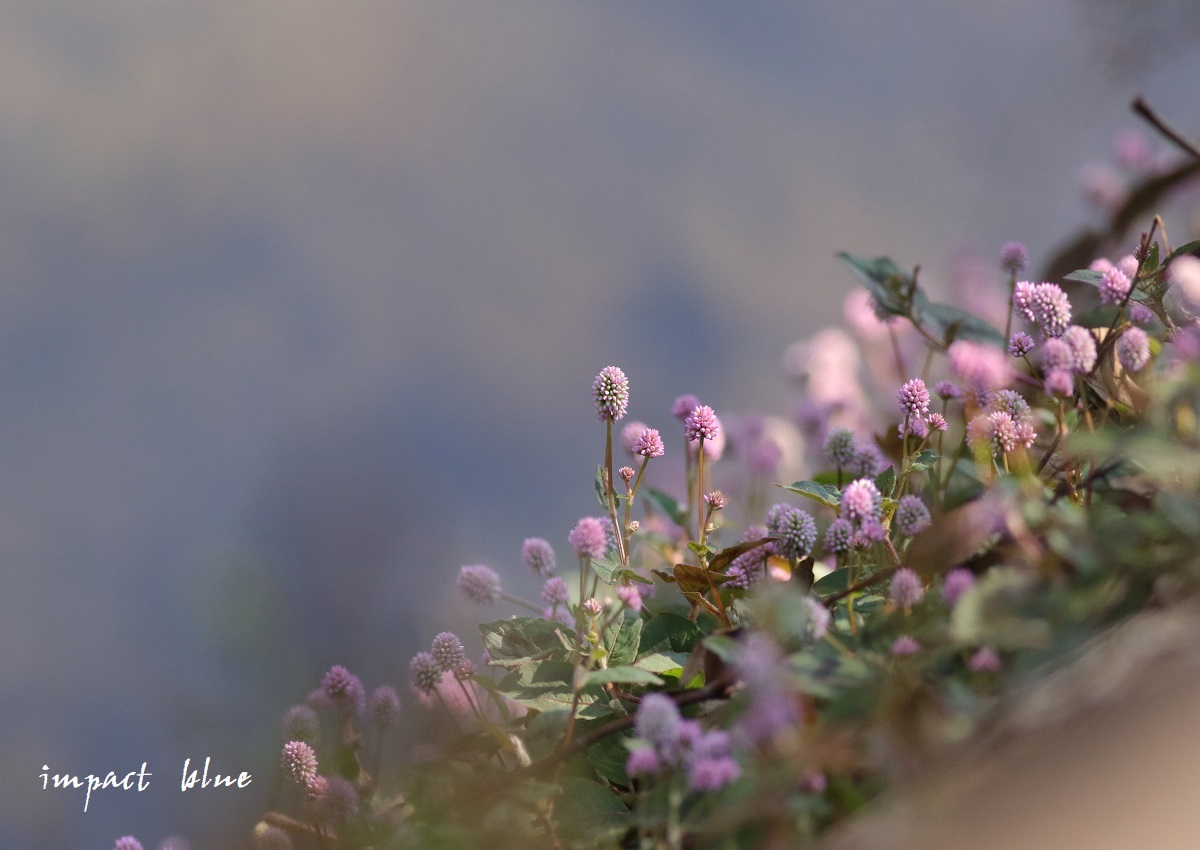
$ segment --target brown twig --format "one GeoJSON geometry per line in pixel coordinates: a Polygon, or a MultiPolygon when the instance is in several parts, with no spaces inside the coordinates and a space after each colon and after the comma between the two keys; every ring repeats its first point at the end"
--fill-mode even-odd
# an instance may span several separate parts
{"type": "Polygon", "coordinates": [[[1140,95],[1133,100],[1131,107],[1134,112],[1149,123],[1164,136],[1185,152],[1200,160],[1200,151],[1164,122],[1151,108],[1140,95]]]}

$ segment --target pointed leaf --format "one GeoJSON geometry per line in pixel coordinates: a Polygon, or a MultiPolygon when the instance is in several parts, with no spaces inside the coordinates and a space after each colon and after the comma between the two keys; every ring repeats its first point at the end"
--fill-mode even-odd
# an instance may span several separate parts
{"type": "Polygon", "coordinates": [[[564,658],[566,654],[562,641],[555,632],[559,632],[572,641],[577,640],[574,632],[565,626],[537,617],[518,617],[481,624],[479,628],[483,643],[493,660],[491,664],[509,667],[532,660],[555,659],[564,658]]]}
{"type": "Polygon", "coordinates": [[[765,537],[755,540],[747,541],[722,550],[715,555],[709,562],[709,570],[716,572],[723,572],[736,558],[745,553],[753,550],[772,542],[773,538],[769,537],[765,537]]]}
{"type": "Polygon", "coordinates": [[[626,610],[616,622],[609,626],[605,632],[603,644],[608,653],[609,665],[621,665],[632,664],[638,653],[644,620],[632,611],[626,610]]]}
{"type": "Polygon", "coordinates": [[[806,497],[836,510],[840,502],[840,493],[835,487],[808,480],[794,482],[790,485],[778,485],[783,489],[806,497]]]}
{"type": "Polygon", "coordinates": [[[670,612],[661,612],[646,622],[641,637],[640,649],[643,654],[654,653],[689,653],[704,636],[704,632],[697,625],[681,615],[670,612]]]}
{"type": "Polygon", "coordinates": [[[593,671],[587,675],[587,685],[593,685],[609,683],[617,683],[639,685],[652,685],[661,686],[665,684],[661,678],[653,673],[637,667],[628,665],[619,665],[593,671]]]}

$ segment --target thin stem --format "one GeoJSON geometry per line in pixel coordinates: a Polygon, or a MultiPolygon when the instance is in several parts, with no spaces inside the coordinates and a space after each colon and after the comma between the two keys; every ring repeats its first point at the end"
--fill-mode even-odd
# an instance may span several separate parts
{"type": "Polygon", "coordinates": [[[1200,159],[1200,151],[1164,122],[1149,106],[1139,94],[1130,105],[1133,111],[1149,123],[1163,135],[1181,149],[1195,158],[1200,159]]]}
{"type": "Polygon", "coordinates": [[[535,613],[541,615],[544,609],[530,601],[514,595],[502,590],[499,594],[500,597],[512,603],[522,607],[535,613]]]}
{"type": "Polygon", "coordinates": [[[697,511],[697,535],[695,539],[699,542],[703,542],[704,521],[702,516],[704,505],[703,497],[704,475],[704,446],[705,438],[701,435],[697,443],[697,484],[696,489],[697,511]]]}

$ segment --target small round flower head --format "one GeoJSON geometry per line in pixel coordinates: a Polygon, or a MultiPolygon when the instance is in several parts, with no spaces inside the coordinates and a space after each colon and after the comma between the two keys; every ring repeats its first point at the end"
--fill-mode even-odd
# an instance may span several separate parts
{"type": "Polygon", "coordinates": [[[492,605],[499,600],[502,589],[500,579],[497,573],[487,565],[466,565],[461,567],[456,582],[459,591],[471,602],[481,605],[492,605]]]}
{"type": "Polygon", "coordinates": [[[259,822],[255,827],[253,833],[256,850],[293,850],[293,844],[288,834],[283,830],[265,822],[259,822]]]}
{"type": "Polygon", "coordinates": [[[284,715],[282,724],[284,736],[287,740],[297,740],[312,744],[318,740],[320,725],[319,718],[315,710],[307,705],[293,705],[284,715]]]}
{"type": "Polygon", "coordinates": [[[621,444],[625,451],[630,454],[635,454],[635,449],[638,438],[642,432],[649,427],[643,422],[635,420],[629,422],[623,426],[621,433],[621,444]]]}
{"type": "Polygon", "coordinates": [[[411,685],[420,692],[428,695],[432,693],[440,680],[442,671],[433,655],[428,652],[419,652],[411,659],[409,667],[411,685]]]}
{"type": "Polygon", "coordinates": [[[862,477],[872,478],[882,472],[887,464],[878,447],[872,442],[866,442],[860,444],[853,461],[845,468],[848,473],[862,477]]]}
{"type": "Polygon", "coordinates": [[[1034,284],[1027,281],[1021,281],[1016,284],[1013,302],[1016,309],[1028,320],[1039,327],[1044,339],[1061,336],[1071,321],[1071,306],[1068,296],[1057,284],[1046,282],[1034,284]]]}
{"type": "Polygon", "coordinates": [[[1200,258],[1184,255],[1173,260],[1168,268],[1167,278],[1169,286],[1177,291],[1185,303],[1194,310],[1200,307],[1200,258]]]}
{"type": "Polygon", "coordinates": [[[995,650],[990,647],[985,646],[978,649],[970,658],[967,663],[968,669],[973,672],[980,673],[994,673],[999,671],[1001,667],[1001,660],[995,650]]]}
{"type": "Polygon", "coordinates": [[[1147,364],[1150,354],[1148,337],[1145,331],[1132,325],[1126,329],[1116,343],[1116,351],[1119,362],[1124,369],[1130,372],[1138,372],[1147,364]]]}
{"type": "Polygon", "coordinates": [[[920,578],[911,568],[901,567],[893,575],[889,587],[889,597],[897,606],[907,609],[919,602],[924,597],[924,588],[920,578]]]}
{"type": "Polygon", "coordinates": [[[806,596],[804,600],[809,612],[809,631],[814,639],[819,640],[827,633],[832,617],[830,610],[823,604],[810,596],[806,596]]]}
{"type": "Polygon", "coordinates": [[[1005,412],[1018,420],[1024,420],[1032,415],[1030,406],[1020,394],[1012,390],[1001,390],[993,397],[991,405],[992,410],[1005,412]]]}
{"type": "Polygon", "coordinates": [[[556,557],[553,548],[549,542],[544,539],[535,537],[525,539],[522,546],[521,555],[523,563],[536,574],[542,577],[550,576],[556,568],[556,557]]]}
{"type": "Polygon", "coordinates": [[[623,466],[618,469],[618,475],[627,486],[631,483],[635,475],[635,470],[631,467],[627,466],[623,466]]]}
{"type": "Polygon", "coordinates": [[[893,656],[906,656],[918,653],[921,649],[919,642],[911,636],[905,635],[901,635],[895,639],[891,646],[890,651],[893,656]]]}
{"type": "Polygon", "coordinates": [[[858,452],[857,440],[852,430],[845,427],[839,427],[830,431],[824,443],[824,453],[830,462],[837,467],[846,468],[851,467],[858,452]]]}
{"type": "Polygon", "coordinates": [[[607,549],[607,535],[603,524],[598,517],[585,516],[579,520],[568,536],[568,542],[577,557],[597,559],[603,557],[607,549]]]}
{"type": "Polygon", "coordinates": [[[322,689],[331,703],[346,711],[357,711],[361,709],[365,701],[365,690],[360,679],[341,665],[334,665],[325,675],[322,681],[322,689]]]}
{"type": "Polygon", "coordinates": [[[686,421],[686,419],[693,409],[700,405],[700,401],[695,395],[689,394],[685,394],[677,397],[673,403],[671,410],[672,415],[680,421],[686,421]]]}
{"type": "Polygon", "coordinates": [[[945,400],[956,400],[962,398],[962,391],[955,383],[943,380],[935,383],[935,393],[941,398],[945,400]]]}
{"type": "Polygon", "coordinates": [[[919,439],[923,439],[929,434],[929,425],[926,419],[907,419],[897,426],[898,439],[903,440],[907,434],[913,436],[919,439]]]}
{"type": "Polygon", "coordinates": [[[453,676],[460,681],[465,681],[475,676],[478,668],[470,658],[465,658],[458,663],[452,671],[453,676]]]}
{"type": "Polygon", "coordinates": [[[1014,451],[1019,444],[1029,448],[1036,435],[1033,431],[1032,426],[1014,419],[1012,415],[1004,411],[994,411],[986,416],[989,422],[995,449],[1006,454],[1014,451]]]}
{"type": "Polygon", "coordinates": [[[1004,387],[1011,382],[1013,374],[1009,360],[1004,351],[996,347],[963,339],[959,339],[953,342],[947,351],[948,362],[953,373],[966,384],[966,388],[975,394],[989,393],[1004,387]]]}
{"type": "Polygon", "coordinates": [[[603,606],[601,602],[593,596],[583,602],[582,607],[584,612],[593,617],[599,616],[603,610],[603,606]]]}
{"type": "Polygon", "coordinates": [[[1086,328],[1076,325],[1070,325],[1061,337],[1070,347],[1072,354],[1072,368],[1078,374],[1088,374],[1095,365],[1097,354],[1095,339],[1091,332],[1086,328]]]}
{"type": "Polygon", "coordinates": [[[548,606],[542,613],[543,618],[549,621],[558,623],[573,628],[575,625],[575,620],[566,606],[548,606]]]}
{"type": "Polygon", "coordinates": [[[566,581],[561,577],[556,576],[548,579],[543,586],[541,593],[541,599],[551,605],[566,605],[569,601],[569,590],[566,581]]]}
{"type": "Polygon", "coordinates": [[[369,702],[369,709],[376,722],[382,727],[387,727],[395,724],[399,718],[401,706],[399,696],[393,687],[385,685],[377,687],[373,692],[369,702]]]}
{"type": "Polygon", "coordinates": [[[451,671],[466,658],[465,648],[460,638],[452,632],[446,631],[436,635],[432,642],[431,653],[441,672],[451,671]]]}
{"type": "Polygon", "coordinates": [[[1131,301],[1128,305],[1130,320],[1135,323],[1141,325],[1149,323],[1154,317],[1154,313],[1147,307],[1143,304],[1131,301]]]}
{"type": "Polygon", "coordinates": [[[780,502],[770,509],[767,516],[767,526],[769,534],[780,537],[776,544],[779,555],[790,560],[796,560],[809,554],[817,538],[816,524],[811,515],[796,507],[780,502]]]}
{"type": "Polygon", "coordinates": [[[325,776],[315,775],[304,784],[304,788],[305,794],[309,802],[319,808],[328,790],[329,782],[325,776]]]}
{"type": "Polygon", "coordinates": [[[1068,397],[1072,395],[1074,390],[1074,379],[1071,371],[1066,369],[1052,369],[1046,373],[1044,381],[1044,390],[1049,395],[1060,397],[1068,397]]]}
{"type": "Polygon", "coordinates": [[[114,845],[114,850],[144,850],[143,846],[134,836],[125,836],[117,839],[114,845]]]}
{"type": "Polygon", "coordinates": [[[703,497],[706,505],[710,510],[715,511],[723,510],[727,504],[726,498],[722,491],[711,491],[703,497]]]}
{"type": "Polygon", "coordinates": [[[1034,340],[1030,335],[1022,331],[1018,331],[1011,336],[1007,348],[1008,353],[1015,358],[1019,358],[1028,354],[1034,347],[1034,340]]]}
{"type": "Polygon", "coordinates": [[[661,767],[655,748],[651,746],[643,746],[631,751],[626,762],[626,773],[631,777],[651,775],[657,773],[661,767]]]}
{"type": "Polygon", "coordinates": [[[840,515],[856,524],[860,524],[867,519],[878,519],[882,514],[882,496],[873,480],[864,477],[856,480],[847,485],[843,491],[841,497],[840,515]]]}
{"type": "Polygon", "coordinates": [[[931,413],[926,421],[927,426],[930,432],[944,432],[948,430],[948,423],[944,416],[940,413],[931,413]]]}
{"type": "Polygon", "coordinates": [[[894,526],[903,537],[914,537],[929,527],[931,520],[930,512],[920,496],[910,494],[902,497],[898,502],[893,519],[894,526]]]}
{"type": "Polygon", "coordinates": [[[714,758],[700,758],[693,760],[689,766],[688,773],[689,786],[693,791],[702,792],[713,792],[718,791],[737,779],[741,774],[740,766],[730,755],[714,758]]]}
{"type": "Polygon", "coordinates": [[[1128,295],[1132,287],[1131,277],[1119,267],[1113,267],[1103,272],[1098,286],[1100,301],[1104,304],[1120,304],[1128,295]]]}
{"type": "Polygon", "coordinates": [[[318,813],[322,820],[328,823],[337,824],[343,824],[358,811],[360,802],[358,792],[354,785],[342,776],[333,776],[328,779],[324,791],[321,795],[318,813]]]}
{"type": "Polygon", "coordinates": [[[719,422],[712,408],[706,405],[697,405],[688,415],[685,420],[685,436],[690,443],[699,440],[713,440],[717,435],[719,428],[719,422]]]}
{"type": "Polygon", "coordinates": [[[968,569],[960,567],[948,572],[944,578],[941,591],[942,598],[949,606],[954,606],[961,597],[974,586],[975,581],[974,574],[968,569]]]}
{"type": "Polygon", "coordinates": [[[302,786],[307,785],[317,774],[318,764],[315,752],[310,745],[302,741],[290,741],[284,745],[281,757],[281,763],[285,772],[293,781],[302,786]]]}
{"type": "Polygon", "coordinates": [[[807,792],[819,794],[824,792],[828,785],[828,780],[824,773],[817,771],[811,771],[803,777],[801,784],[801,789],[807,792]]]}
{"type": "Polygon", "coordinates": [[[863,549],[868,548],[873,544],[881,541],[887,536],[886,531],[878,519],[869,518],[864,520],[859,528],[851,538],[851,548],[863,549]]]}
{"type": "Polygon", "coordinates": [[[623,418],[628,408],[629,396],[629,386],[627,377],[619,367],[607,366],[597,375],[593,384],[593,396],[600,421],[616,422],[623,418]]]}
{"type": "Polygon", "coordinates": [[[633,454],[647,458],[655,458],[663,456],[665,448],[658,429],[646,428],[639,433],[634,446],[633,454]]]}
{"type": "Polygon", "coordinates": [[[854,528],[851,522],[843,517],[838,517],[831,522],[826,531],[823,540],[823,544],[828,553],[843,554],[849,551],[851,547],[851,539],[854,533],[854,528]]]}
{"type": "Polygon", "coordinates": [[[777,441],[769,437],[764,437],[755,441],[749,450],[746,457],[748,467],[752,472],[765,476],[770,476],[776,473],[783,458],[783,451],[777,441]]]}
{"type": "Polygon", "coordinates": [[[634,719],[634,727],[638,737],[656,746],[672,743],[679,737],[681,717],[676,704],[664,694],[652,691],[643,697],[634,719]]]}
{"type": "Polygon", "coordinates": [[[904,383],[898,392],[897,397],[898,402],[905,415],[913,419],[923,419],[929,412],[930,394],[923,380],[919,378],[915,378],[904,383]]]}
{"type": "Polygon", "coordinates": [[[1014,274],[1021,272],[1027,267],[1029,259],[1027,248],[1021,243],[1016,241],[1010,241],[1003,246],[1000,253],[1000,261],[1003,269],[1014,274]]]}
{"type": "Polygon", "coordinates": [[[1063,339],[1057,338],[1046,341],[1042,348],[1041,357],[1042,368],[1047,372],[1058,369],[1070,371],[1074,370],[1074,359],[1072,347],[1063,339]]]}
{"type": "Polygon", "coordinates": [[[616,528],[611,519],[607,516],[597,517],[605,533],[605,555],[617,549],[617,535],[616,528]]]}
{"type": "Polygon", "coordinates": [[[617,596],[625,606],[636,613],[641,611],[643,603],[639,588],[634,585],[631,584],[627,585],[622,585],[617,588],[617,596]]]}

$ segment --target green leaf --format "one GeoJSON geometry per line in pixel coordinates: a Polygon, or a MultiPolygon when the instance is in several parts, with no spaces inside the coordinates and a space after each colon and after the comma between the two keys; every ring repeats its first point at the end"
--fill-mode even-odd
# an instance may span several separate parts
{"type": "Polygon", "coordinates": [[[566,658],[566,651],[556,632],[560,632],[571,641],[577,640],[575,633],[565,626],[537,617],[518,617],[481,624],[479,628],[484,646],[493,659],[492,665],[509,667],[535,660],[566,658]]]}
{"type": "Polygon", "coordinates": [[[937,452],[932,449],[924,449],[911,459],[911,469],[921,471],[929,469],[937,462],[938,456],[937,452]]]}
{"type": "Polygon", "coordinates": [[[704,644],[706,648],[724,662],[730,662],[738,655],[738,645],[736,641],[727,635],[710,635],[705,639],[704,644]]]}
{"type": "Polygon", "coordinates": [[[605,630],[603,645],[608,652],[609,665],[631,665],[637,657],[644,623],[643,618],[631,611],[625,610],[620,618],[605,630]]]}
{"type": "Polygon", "coordinates": [[[809,480],[795,482],[790,485],[778,485],[783,489],[809,498],[835,510],[840,503],[840,492],[834,487],[809,480]]]}
{"type": "Polygon", "coordinates": [[[1185,255],[1196,255],[1200,254],[1200,240],[1196,240],[1185,244],[1177,248],[1169,254],[1167,258],[1163,261],[1162,265],[1169,265],[1175,258],[1185,255]]]}
{"type": "Polygon", "coordinates": [[[1080,270],[1071,273],[1065,276],[1064,280],[1080,282],[1096,286],[1100,284],[1103,279],[1103,275],[1099,272],[1088,270],[1080,270]]]}
{"type": "Polygon", "coordinates": [[[894,466],[890,466],[885,470],[875,477],[875,483],[881,494],[885,496],[890,496],[895,487],[896,477],[894,466]]]}
{"type": "Polygon", "coordinates": [[[664,682],[660,677],[646,670],[631,665],[617,665],[602,669],[595,670],[588,674],[586,681],[588,685],[606,684],[611,682],[626,684],[663,686],[664,682]]]}
{"type": "Polygon", "coordinates": [[[617,833],[623,832],[628,828],[629,811],[618,796],[599,783],[586,778],[567,776],[560,781],[561,794],[555,807],[555,814],[561,834],[569,840],[588,839],[589,845],[603,838],[607,839],[617,833]]]}
{"type": "Polygon", "coordinates": [[[642,654],[659,653],[690,653],[697,643],[704,638],[704,632],[694,623],[683,616],[670,612],[661,612],[646,622],[641,635],[640,650],[642,654]]]}
{"type": "Polygon", "coordinates": [[[677,525],[685,528],[687,524],[687,518],[685,514],[685,509],[681,507],[675,498],[666,493],[644,485],[638,492],[662,511],[677,525]]]}
{"type": "Polygon", "coordinates": [[[597,469],[594,481],[595,490],[600,507],[606,511],[608,510],[607,489],[605,483],[605,470],[603,465],[597,465],[597,469]]]}
{"type": "Polygon", "coordinates": [[[657,674],[661,674],[683,669],[689,659],[689,653],[663,652],[645,653],[636,660],[636,667],[657,674]]]}
{"type": "Polygon", "coordinates": [[[590,563],[593,570],[606,584],[614,584],[617,571],[624,569],[619,561],[614,560],[611,558],[603,559],[591,559],[590,563]]]}
{"type": "Polygon", "coordinates": [[[965,310],[950,305],[938,303],[926,303],[921,305],[919,318],[924,326],[944,341],[947,346],[956,339],[964,339],[984,343],[1002,345],[1004,341],[1002,333],[985,320],[965,310]]]}
{"type": "Polygon", "coordinates": [[[701,558],[705,559],[716,551],[713,547],[693,541],[689,541],[687,545],[689,549],[701,558]]]}
{"type": "Polygon", "coordinates": [[[631,783],[624,767],[629,757],[629,751],[624,742],[633,738],[632,734],[612,734],[601,739],[587,750],[587,760],[598,775],[612,784],[627,787],[631,783]]]}
{"type": "Polygon", "coordinates": [[[913,279],[889,258],[883,257],[869,259],[860,257],[844,252],[840,252],[835,256],[849,268],[872,295],[877,303],[885,312],[893,315],[906,316],[908,312],[909,293],[914,285],[913,279]]]}
{"type": "Polygon", "coordinates": [[[842,655],[826,644],[819,644],[810,649],[789,657],[790,682],[801,692],[827,699],[832,698],[838,691],[859,687],[871,677],[871,669],[861,660],[842,655]]]}
{"type": "Polygon", "coordinates": [[[831,595],[845,591],[850,585],[851,568],[836,569],[815,582],[812,589],[814,593],[822,597],[827,597],[831,595]]]}

